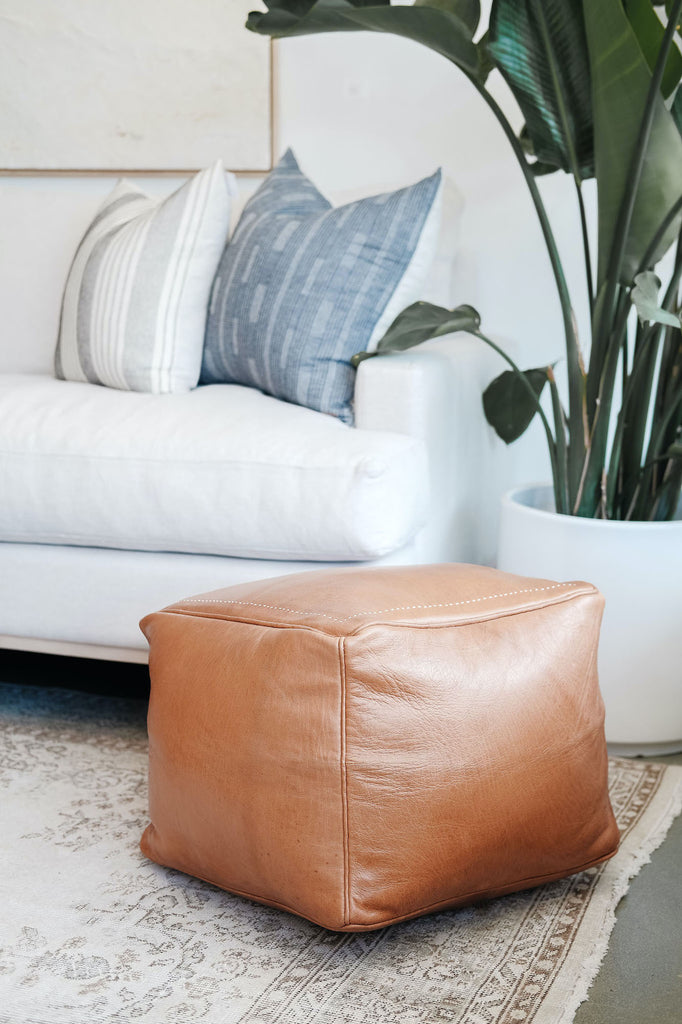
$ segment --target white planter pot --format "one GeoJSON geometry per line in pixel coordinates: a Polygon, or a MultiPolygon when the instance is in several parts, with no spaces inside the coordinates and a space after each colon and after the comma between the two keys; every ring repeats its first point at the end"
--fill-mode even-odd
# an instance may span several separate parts
{"type": "Polygon", "coordinates": [[[518,489],[507,494],[502,501],[498,566],[505,571],[558,580],[582,579],[593,583],[604,593],[606,604],[599,651],[599,675],[606,708],[606,735],[612,752],[630,755],[682,751],[682,517],[667,523],[609,522],[555,514],[552,490],[546,485],[518,489]]]}

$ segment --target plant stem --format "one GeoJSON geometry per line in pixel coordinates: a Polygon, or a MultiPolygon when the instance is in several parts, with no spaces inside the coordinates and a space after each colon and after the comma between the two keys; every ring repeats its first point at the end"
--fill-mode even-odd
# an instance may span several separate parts
{"type": "MultiPolygon", "coordinates": [[[[590,429],[589,439],[577,494],[572,514],[593,517],[595,512],[596,490],[603,491],[604,464],[619,356],[622,349],[621,335],[614,331],[610,331],[603,368],[599,381],[598,389],[594,402],[594,413],[590,429]]],[[[616,307],[613,318],[618,326],[622,321],[624,332],[627,328],[627,317],[620,319],[624,308],[630,309],[629,296],[625,290],[619,288],[616,293],[616,307]]]]}
{"type": "MultiPolygon", "coordinates": [[[[642,484],[645,472],[650,475],[660,462],[670,462],[666,454],[649,456],[660,447],[666,431],[678,410],[682,410],[682,389],[669,409],[665,419],[658,430],[656,440],[652,437],[646,461],[640,471],[640,476],[630,504],[624,519],[630,521],[639,509],[644,509],[638,518],[644,518],[646,507],[641,499],[642,484]]],[[[653,507],[646,518],[652,520],[655,516],[656,502],[654,502],[653,507]]]]}
{"type": "MultiPolygon", "coordinates": [[[[661,239],[671,224],[682,210],[682,194],[673,205],[655,233],[642,259],[634,276],[633,280],[641,273],[648,269],[652,269],[652,260],[661,239]]],[[[632,307],[627,304],[622,310],[615,328],[615,336],[620,335],[624,329],[632,307]]]]}
{"type": "MultiPolygon", "coordinates": [[[[675,329],[667,327],[658,378],[658,384],[654,404],[654,423],[665,410],[670,390],[674,390],[675,382],[679,385],[682,374],[682,335],[675,329]]],[[[682,229],[678,237],[675,260],[675,267],[682,265],[682,229]]],[[[679,315],[681,311],[681,302],[678,288],[677,294],[673,296],[674,302],[672,308],[676,309],[679,315]]]]}
{"type": "MultiPolygon", "coordinates": [[[[652,325],[648,330],[644,331],[636,351],[630,375],[624,380],[624,384],[620,410],[618,415],[612,447],[608,473],[608,491],[609,505],[613,502],[616,492],[617,474],[621,471],[622,463],[623,442],[627,425],[627,418],[630,412],[629,408],[630,402],[636,387],[643,373],[647,371],[652,375],[654,371],[655,351],[650,353],[651,346],[659,342],[662,334],[661,325],[652,325]]],[[[646,423],[646,410],[643,417],[646,423]]],[[[642,457],[640,452],[638,460],[642,457]]]]}
{"type": "Polygon", "coordinates": [[[590,313],[591,318],[594,313],[594,294],[593,275],[588,232],[586,215],[580,182],[574,178],[580,215],[584,254],[588,300],[590,313]]]}
{"type": "Polygon", "coordinates": [[[677,508],[677,501],[682,483],[682,462],[678,459],[670,459],[667,463],[662,482],[648,517],[649,521],[668,521],[674,519],[677,508]],[[663,515],[659,514],[662,507],[663,515]]]}
{"type": "MultiPolygon", "coordinates": [[[[565,472],[571,499],[577,488],[581,465],[584,459],[587,440],[584,428],[585,374],[578,338],[576,322],[564,273],[553,232],[535,178],[515,133],[505,115],[491,94],[474,78],[469,79],[493,112],[504,132],[522,171],[536,211],[554,275],[560,303],[565,335],[569,392],[569,449],[567,453],[565,472]]],[[[556,462],[556,453],[550,452],[554,466],[556,462]]],[[[559,485],[555,473],[555,491],[559,485]]]]}
{"type": "Polygon", "coordinates": [[[520,368],[503,349],[479,330],[470,330],[469,333],[478,338],[500,355],[509,365],[532,399],[545,431],[551,464],[556,508],[557,512],[567,513],[568,509],[564,499],[561,484],[563,476],[563,469],[558,465],[557,456],[557,446],[549,422],[540,402],[526,376],[520,368]]]}
{"type": "Polygon", "coordinates": [[[648,269],[652,269],[654,256],[661,240],[670,226],[682,209],[682,194],[681,194],[666,215],[654,235],[641,261],[635,276],[640,273],[648,269]]]}
{"type": "Polygon", "coordinates": [[[566,428],[566,417],[560,399],[553,369],[549,366],[547,374],[550,390],[555,428],[557,455],[558,486],[561,492],[562,498],[561,507],[556,503],[557,511],[568,511],[569,503],[567,472],[567,451],[566,428]]]}
{"type": "Polygon", "coordinates": [[[659,450],[662,445],[665,435],[673,420],[682,406],[682,389],[677,396],[672,402],[658,426],[655,435],[652,433],[651,443],[648,455],[648,463],[651,464],[661,457],[654,454],[659,450]]]}
{"type": "MultiPolygon", "coordinates": [[[[682,412],[682,379],[669,367],[668,379],[669,389],[664,388],[659,406],[659,394],[657,393],[645,466],[641,472],[641,480],[646,482],[646,488],[640,487],[638,502],[633,511],[638,513],[638,518],[646,518],[647,503],[658,488],[658,464],[662,447],[666,448],[670,441],[666,439],[666,434],[675,424],[677,416],[682,412]]],[[[678,292],[682,275],[682,235],[678,247],[675,269],[661,307],[671,310],[679,306],[678,292]]],[[[656,391],[661,392],[662,375],[666,372],[665,351],[659,369],[659,387],[656,391]]]]}
{"type": "MultiPolygon", "coordinates": [[[[641,260],[633,279],[646,270],[652,268],[652,261],[661,239],[682,209],[682,193],[668,212],[655,233],[644,255],[641,260]]],[[[616,337],[624,331],[627,321],[632,309],[631,305],[627,304],[623,307],[615,329],[616,337]]],[[[682,234],[678,240],[678,252],[675,263],[679,263],[682,246],[682,234]]]]}

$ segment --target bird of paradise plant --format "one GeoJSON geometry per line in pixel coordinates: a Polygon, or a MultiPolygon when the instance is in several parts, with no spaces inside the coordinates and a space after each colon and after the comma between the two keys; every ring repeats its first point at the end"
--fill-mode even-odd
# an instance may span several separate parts
{"type": "Polygon", "coordinates": [[[510,367],[488,386],[482,398],[486,417],[503,441],[511,444],[539,415],[547,438],[557,512],[617,520],[664,520],[676,517],[682,486],[682,344],[680,283],[682,272],[682,56],[677,44],[682,8],[681,0],[493,0],[488,25],[482,28],[479,0],[417,0],[411,5],[391,5],[390,0],[264,0],[268,10],[250,13],[247,28],[276,38],[322,32],[366,30],[393,33],[424,44],[457,66],[492,110],[520,166],[541,227],[559,297],[565,340],[566,406],[562,400],[553,365],[523,370],[482,331],[480,315],[468,304],[451,310],[420,301],[400,313],[372,353],[358,353],[355,362],[463,329],[499,352],[510,367]],[[537,176],[563,171],[573,178],[583,243],[592,337],[588,357],[581,347],[569,290],[550,221],[537,184],[537,176]],[[494,67],[501,72],[526,121],[518,137],[485,82],[494,67]],[[596,177],[598,196],[597,253],[591,252],[581,184],[596,177]],[[663,293],[654,268],[676,242],[673,262],[663,293]],[[546,387],[550,395],[546,412],[541,399],[546,387]]]}

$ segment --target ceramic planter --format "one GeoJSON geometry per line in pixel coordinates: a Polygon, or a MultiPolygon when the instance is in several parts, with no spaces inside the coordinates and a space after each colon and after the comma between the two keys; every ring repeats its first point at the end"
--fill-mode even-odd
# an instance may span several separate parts
{"type": "Polygon", "coordinates": [[[606,735],[613,752],[623,754],[668,753],[682,749],[682,506],[675,521],[663,523],[609,522],[555,514],[552,490],[548,485],[521,488],[507,494],[502,501],[498,566],[506,571],[559,580],[584,579],[597,585],[607,599],[599,652],[600,683],[606,707],[606,735]]]}

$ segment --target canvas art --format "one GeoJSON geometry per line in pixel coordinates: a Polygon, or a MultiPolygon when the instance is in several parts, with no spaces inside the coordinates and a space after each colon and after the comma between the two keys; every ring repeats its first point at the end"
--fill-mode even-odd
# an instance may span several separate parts
{"type": "Polygon", "coordinates": [[[195,170],[221,157],[230,170],[263,171],[271,167],[271,43],[243,28],[252,0],[116,0],[115,4],[93,0],[0,0],[0,96],[0,167],[9,170],[195,170]]]}

